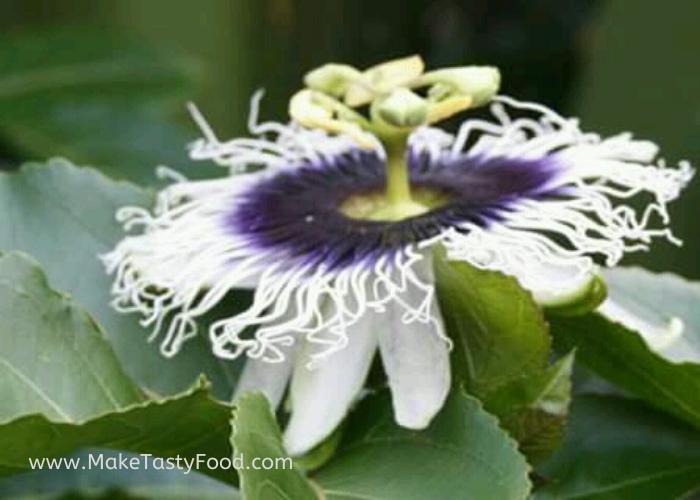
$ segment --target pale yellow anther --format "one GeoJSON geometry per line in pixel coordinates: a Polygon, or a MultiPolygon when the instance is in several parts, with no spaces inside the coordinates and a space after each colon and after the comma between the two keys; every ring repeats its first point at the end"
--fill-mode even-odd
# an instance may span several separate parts
{"type": "Polygon", "coordinates": [[[356,82],[349,85],[346,91],[344,99],[345,104],[352,107],[356,107],[368,104],[374,100],[376,94],[371,90],[369,86],[359,82],[356,82]]]}
{"type": "Polygon", "coordinates": [[[400,86],[407,85],[421,75],[425,68],[423,60],[420,56],[416,55],[389,61],[372,67],[363,72],[363,79],[365,79],[378,91],[384,93],[400,86]]]}
{"type": "Polygon", "coordinates": [[[408,89],[404,88],[399,88],[394,90],[385,98],[381,98],[376,101],[372,108],[372,114],[373,118],[378,119],[385,124],[392,127],[413,129],[425,123],[425,120],[429,109],[427,101],[408,89]]]}
{"type": "Polygon", "coordinates": [[[305,85],[311,89],[321,91],[338,98],[343,97],[350,85],[361,78],[362,73],[352,66],[332,63],[330,63],[313,70],[305,75],[304,80],[305,85]]]}
{"type": "Polygon", "coordinates": [[[336,114],[347,110],[336,108],[342,104],[327,96],[309,89],[305,89],[296,93],[290,101],[289,114],[297,122],[306,127],[319,129],[338,134],[343,134],[347,136],[360,147],[364,149],[376,149],[377,142],[372,134],[364,131],[358,124],[342,119],[335,118],[336,114]]]}
{"type": "Polygon", "coordinates": [[[289,113],[292,118],[303,125],[308,126],[314,122],[323,122],[332,118],[332,112],[329,110],[319,105],[314,97],[314,90],[305,89],[298,92],[291,98],[289,106],[289,113]]]}
{"type": "Polygon", "coordinates": [[[425,124],[431,124],[436,123],[468,109],[473,106],[474,102],[473,98],[470,96],[455,96],[436,103],[432,103],[429,107],[425,121],[425,124]]]}
{"type": "Polygon", "coordinates": [[[420,56],[411,56],[386,62],[372,67],[363,72],[361,78],[348,86],[344,100],[347,105],[354,107],[368,104],[379,94],[387,93],[400,86],[407,86],[421,75],[425,68],[423,60],[420,56]]]}
{"type": "Polygon", "coordinates": [[[465,110],[490,102],[500,87],[500,74],[497,68],[476,66],[444,69],[425,73],[424,61],[418,55],[385,62],[361,72],[350,65],[328,64],[309,72],[304,79],[307,88],[298,92],[290,101],[289,112],[293,119],[304,126],[347,136],[359,147],[370,150],[382,148],[386,155],[386,185],[382,198],[383,208],[374,212],[370,218],[379,217],[383,220],[400,220],[425,212],[426,204],[414,202],[406,154],[411,133],[420,127],[438,122],[465,110]],[[363,116],[362,111],[352,108],[368,105],[368,117],[363,116]]]}
{"type": "Polygon", "coordinates": [[[433,71],[423,74],[416,81],[415,86],[437,85],[443,94],[448,88],[453,96],[470,96],[473,100],[473,107],[480,106],[489,102],[498,91],[500,86],[500,73],[497,68],[485,66],[468,66],[470,67],[447,68],[433,71]]]}

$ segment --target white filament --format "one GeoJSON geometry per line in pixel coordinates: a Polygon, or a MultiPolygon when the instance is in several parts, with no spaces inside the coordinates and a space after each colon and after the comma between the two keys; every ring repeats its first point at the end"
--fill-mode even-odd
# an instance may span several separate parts
{"type": "Polygon", "coordinates": [[[601,256],[607,265],[614,265],[626,252],[645,249],[652,238],[661,236],[677,243],[667,226],[666,203],[674,199],[694,174],[687,162],[672,170],[660,163],[652,164],[657,148],[652,143],[633,140],[628,133],[602,141],[596,134],[583,133],[575,120],[565,119],[544,107],[499,97],[492,109],[495,121],[467,120],[455,137],[433,128],[420,129],[411,139],[411,147],[427,151],[434,158],[457,154],[534,159],[551,156],[562,166],[551,187],[567,187],[566,195],[556,199],[523,199],[502,214],[504,219],[485,228],[467,222],[454,226],[431,240],[411,245],[377,260],[342,269],[328,269],[278,249],[257,247],[225,220],[243,195],[280,169],[320,160],[332,162],[334,155],[351,150],[351,140],[304,128],[295,124],[257,123],[258,94],[254,99],[250,130],[257,137],[220,142],[195,108],[190,108],[205,137],[191,145],[190,155],[196,160],[211,160],[228,168],[232,175],[223,179],[193,182],[181,179],[159,193],[154,213],[139,207],[123,207],[117,215],[127,231],[135,231],[103,258],[108,271],[116,276],[113,287],[114,306],[120,311],[141,313],[143,325],[152,328],[152,339],[159,338],[163,355],[176,355],[183,343],[197,334],[197,320],[215,306],[233,288],[254,288],[253,302],[247,310],[215,321],[208,332],[215,355],[229,360],[243,355],[272,362],[284,361],[284,352],[299,335],[322,347],[315,356],[324,357],[347,345],[347,330],[369,311],[381,312],[390,303],[403,309],[402,323],[429,323],[437,335],[444,338],[440,320],[434,316],[435,289],[418,266],[431,266],[426,249],[436,244],[444,245],[450,258],[512,275],[538,296],[556,293],[595,271],[593,256],[601,256]],[[646,192],[651,200],[641,214],[625,203],[628,198],[646,192]],[[418,289],[423,300],[412,302],[418,289]]]}
{"type": "MultiPolygon", "coordinates": [[[[296,123],[285,124],[273,122],[258,122],[259,106],[264,93],[260,90],[254,94],[251,103],[251,109],[248,126],[253,138],[237,138],[224,142],[220,142],[209,125],[194,104],[189,104],[188,108],[195,122],[201,130],[203,137],[189,145],[190,157],[194,160],[210,160],[221,166],[227,167],[232,174],[249,171],[250,167],[261,166],[270,169],[276,169],[299,165],[300,163],[332,160],[334,156],[355,147],[355,143],[349,138],[344,136],[330,136],[324,131],[305,128],[296,123]]],[[[377,140],[377,153],[384,156],[381,143],[377,140]]]]}
{"type": "Polygon", "coordinates": [[[112,291],[114,307],[121,312],[140,312],[142,325],[152,328],[151,341],[159,337],[162,354],[169,357],[177,353],[185,341],[197,335],[197,319],[213,308],[233,288],[254,288],[253,302],[246,311],[213,322],[208,331],[214,353],[221,358],[232,359],[243,355],[272,362],[284,361],[284,348],[294,342],[295,334],[303,333],[307,340],[323,347],[315,356],[320,359],[342,348],[347,344],[347,330],[369,310],[382,311],[387,303],[394,302],[406,312],[401,319],[406,325],[414,321],[431,324],[437,335],[445,339],[440,322],[429,313],[434,294],[432,283],[424,283],[415,272],[415,264],[424,258],[410,246],[390,257],[386,256],[374,263],[338,270],[312,267],[300,256],[291,256],[277,249],[256,247],[244,235],[236,234],[226,220],[243,194],[281,168],[320,160],[332,161],[335,154],[348,152],[354,144],[346,138],[329,136],[323,132],[304,129],[294,124],[256,123],[259,94],[254,99],[250,129],[253,134],[273,134],[277,139],[237,139],[221,144],[195,107],[190,108],[205,137],[190,147],[193,159],[210,159],[238,174],[221,179],[190,182],[163,171],[177,182],[159,193],[153,214],[140,207],[123,207],[116,215],[127,231],[139,232],[122,240],[113,251],[101,257],[108,271],[115,275],[112,291]],[[416,305],[405,299],[408,289],[423,291],[424,299],[416,305]],[[259,171],[245,173],[250,165],[263,166],[259,171]],[[249,327],[258,327],[252,336],[249,327]]]}
{"type": "Polygon", "coordinates": [[[626,252],[646,250],[653,237],[663,237],[675,244],[680,244],[667,226],[669,219],[666,203],[676,198],[695,173],[687,162],[682,162],[677,169],[667,168],[663,160],[654,161],[658,148],[651,142],[634,140],[630,134],[623,134],[604,140],[595,134],[581,132],[576,119],[565,119],[542,105],[520,102],[500,95],[492,106],[495,121],[467,120],[454,137],[434,129],[423,129],[412,137],[412,147],[426,151],[433,159],[456,154],[485,158],[501,157],[533,160],[548,157],[561,165],[561,170],[550,183],[549,188],[566,188],[565,195],[555,199],[523,199],[512,204],[512,209],[502,212],[503,219],[485,229],[470,223],[460,224],[423,245],[442,244],[447,248],[449,258],[467,261],[480,268],[495,270],[517,277],[523,286],[534,292],[536,297],[564,292],[567,284],[550,280],[548,269],[555,268],[570,275],[570,282],[581,281],[596,270],[593,256],[601,256],[606,266],[614,266],[626,252]],[[624,201],[645,192],[651,200],[640,213],[624,201]]]}

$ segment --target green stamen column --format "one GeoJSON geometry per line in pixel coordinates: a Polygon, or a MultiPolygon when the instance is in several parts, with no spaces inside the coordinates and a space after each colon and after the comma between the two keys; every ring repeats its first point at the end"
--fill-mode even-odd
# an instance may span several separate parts
{"type": "Polygon", "coordinates": [[[461,112],[490,102],[500,86],[500,74],[497,68],[472,66],[446,68],[429,72],[424,72],[424,63],[420,57],[412,56],[386,62],[361,71],[351,66],[333,63],[322,66],[308,73],[304,78],[305,88],[296,93],[290,101],[290,115],[302,125],[348,136],[361,148],[373,151],[379,138],[387,155],[386,186],[383,195],[358,196],[346,201],[342,209],[348,215],[359,218],[379,220],[401,220],[425,213],[429,207],[443,202],[444,195],[434,192],[425,197],[425,190],[412,193],[408,166],[406,162],[408,139],[412,132],[420,127],[433,124],[461,112]],[[369,106],[369,116],[364,116],[358,109],[369,106]]]}
{"type": "Polygon", "coordinates": [[[399,204],[411,202],[410,182],[408,168],[406,163],[407,137],[402,136],[386,143],[385,147],[387,155],[386,190],[387,199],[390,204],[399,204]]]}
{"type": "Polygon", "coordinates": [[[418,203],[412,199],[408,166],[406,160],[408,134],[396,134],[382,140],[387,156],[387,163],[385,197],[384,202],[379,204],[379,208],[368,217],[376,220],[401,220],[425,213],[428,209],[425,205],[418,203]]]}

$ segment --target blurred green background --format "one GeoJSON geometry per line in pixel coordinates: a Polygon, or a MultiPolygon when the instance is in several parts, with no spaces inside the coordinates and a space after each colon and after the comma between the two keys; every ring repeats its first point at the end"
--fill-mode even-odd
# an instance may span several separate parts
{"type": "MultiPolygon", "coordinates": [[[[210,175],[213,169],[186,164],[185,144],[198,136],[183,110],[186,100],[195,100],[222,138],[245,132],[250,94],[264,87],[263,117],[285,120],[287,97],[298,88],[304,72],[331,59],[363,66],[397,56],[420,52],[430,66],[477,63],[499,64],[503,74],[503,92],[520,98],[542,101],[564,113],[580,116],[584,128],[606,134],[628,131],[657,142],[670,163],[685,158],[697,164],[700,157],[700,29],[700,1],[682,0],[661,4],[654,0],[429,0],[425,1],[327,0],[118,0],[90,1],[2,0],[0,10],[0,150],[1,165],[9,169],[24,161],[64,154],[77,162],[101,166],[112,175],[144,180],[158,163],[166,163],[193,175],[210,175]],[[72,53],[103,58],[103,68],[128,51],[112,40],[114,36],[131,40],[129,51],[144,51],[136,78],[129,81],[131,92],[141,84],[150,89],[149,98],[84,85],[79,75],[67,79],[76,63],[72,53]],[[21,68],[28,29],[46,42],[34,48],[35,68],[21,68]],[[73,93],[58,106],[40,82],[51,81],[64,85],[69,80],[73,93]],[[70,45],[72,29],[86,26],[96,28],[70,45]],[[172,73],[158,69],[180,52],[188,57],[173,60],[178,69],[172,73]],[[52,39],[58,31],[69,38],[59,43],[52,39]],[[154,47],[166,52],[144,52],[154,47]],[[183,85],[173,84],[183,74],[183,85]]],[[[700,237],[694,217],[700,204],[700,178],[672,208],[675,232],[686,242],[681,250],[659,241],[651,254],[631,256],[627,261],[700,279],[700,237]]]]}

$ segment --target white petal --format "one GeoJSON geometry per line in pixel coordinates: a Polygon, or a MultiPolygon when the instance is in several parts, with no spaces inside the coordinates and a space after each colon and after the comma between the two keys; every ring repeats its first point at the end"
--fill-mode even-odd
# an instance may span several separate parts
{"type": "MultiPolygon", "coordinates": [[[[382,361],[390,385],[396,422],[402,426],[414,429],[425,429],[442,407],[450,387],[449,345],[445,338],[441,336],[442,325],[436,325],[441,319],[436,300],[432,299],[430,306],[430,316],[425,322],[415,318],[406,325],[401,316],[405,314],[405,310],[392,303],[387,305],[386,312],[377,315],[377,323],[375,327],[379,335],[379,344],[382,361]]],[[[409,290],[404,296],[413,295],[409,290]]]]}
{"type": "MultiPolygon", "coordinates": [[[[236,387],[234,395],[234,401],[246,392],[257,391],[262,392],[268,399],[274,409],[278,407],[284,395],[294,366],[295,353],[300,347],[301,335],[298,331],[289,333],[285,342],[278,343],[274,348],[274,356],[267,358],[260,353],[261,357],[251,358],[247,360],[236,387]]],[[[281,324],[294,317],[298,312],[297,307],[290,307],[279,319],[281,324]]]]}
{"type": "Polygon", "coordinates": [[[640,334],[651,350],[674,362],[699,362],[700,354],[683,336],[685,327],[683,322],[679,317],[664,316],[655,311],[642,308],[629,301],[621,300],[617,298],[609,298],[599,307],[598,312],[611,320],[619,323],[640,334]]]}
{"type": "MultiPolygon", "coordinates": [[[[662,335],[670,330],[679,330],[681,320],[685,327],[680,335],[675,335],[671,342],[663,342],[657,352],[670,361],[700,363],[700,318],[695,314],[700,300],[700,285],[683,279],[675,275],[666,273],[660,274],[653,273],[640,268],[614,268],[606,271],[604,275],[608,286],[609,296],[617,305],[627,311],[627,315],[638,318],[635,330],[646,332],[646,337],[651,337],[654,330],[662,332],[661,338],[668,338],[668,334],[662,335]],[[640,323],[639,318],[645,320],[640,323]]],[[[651,343],[659,346],[658,341],[651,343]]]]}
{"type": "Polygon", "coordinates": [[[373,321],[374,315],[368,312],[348,329],[348,344],[340,350],[315,362],[315,366],[309,367],[310,356],[315,346],[307,341],[302,349],[297,353],[290,391],[292,411],[290,420],[284,434],[284,443],[287,450],[291,455],[296,456],[306,453],[326,439],[341,422],[361,390],[370,367],[377,346],[376,329],[373,321]]]}
{"type": "Polygon", "coordinates": [[[515,276],[525,288],[528,288],[537,302],[546,306],[553,306],[573,302],[588,289],[596,275],[597,267],[582,269],[577,266],[577,261],[572,259],[568,265],[542,264],[532,262],[528,267],[515,271],[515,276]]]}
{"type": "Polygon", "coordinates": [[[678,363],[690,362],[696,364],[700,363],[700,350],[696,344],[690,341],[688,335],[684,335],[685,329],[685,325],[681,319],[677,317],[673,317],[669,326],[670,328],[679,332],[673,341],[664,346],[659,352],[663,357],[673,362],[678,363]]]}
{"type": "Polygon", "coordinates": [[[258,391],[263,393],[269,400],[273,408],[277,408],[281,401],[292,371],[293,363],[293,357],[290,353],[284,359],[279,362],[269,362],[259,359],[248,359],[239,379],[235,392],[234,401],[247,392],[258,391]]]}

